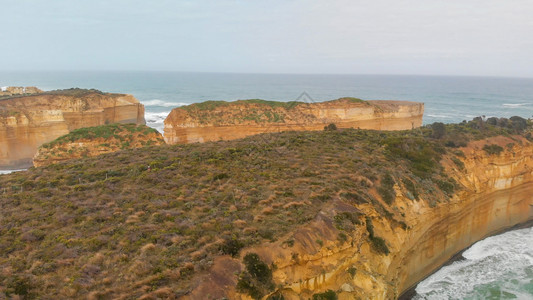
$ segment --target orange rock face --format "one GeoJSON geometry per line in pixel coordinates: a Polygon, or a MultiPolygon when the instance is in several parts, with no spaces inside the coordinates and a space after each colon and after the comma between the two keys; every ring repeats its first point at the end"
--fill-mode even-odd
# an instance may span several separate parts
{"type": "MultiPolygon", "coordinates": [[[[449,201],[432,204],[407,198],[405,191],[395,185],[396,194],[395,203],[400,212],[405,215],[406,228],[401,228],[393,221],[378,216],[372,205],[364,205],[357,208],[373,219],[374,232],[385,240],[390,251],[388,255],[379,254],[372,250],[364,224],[355,228],[347,242],[340,242],[332,218],[336,212],[356,209],[334,201],[311,222],[274,242],[256,246],[245,252],[256,252],[269,265],[276,265],[273,276],[276,287],[274,293],[282,293],[285,299],[309,299],[314,294],[332,290],[336,292],[339,299],[395,299],[403,292],[434,271],[459,251],[482,239],[499,231],[533,219],[533,143],[521,137],[496,137],[488,140],[470,143],[468,147],[460,149],[466,154],[461,160],[464,164],[464,170],[460,168],[446,156],[443,161],[445,172],[463,187],[449,201]],[[484,144],[497,144],[508,149],[498,155],[490,155],[481,150],[484,144]],[[293,244],[289,246],[284,242],[289,238],[293,240],[293,244]],[[321,241],[321,247],[316,244],[317,240],[321,241]]],[[[206,297],[228,297],[232,299],[250,299],[248,295],[240,294],[235,290],[238,278],[235,274],[242,270],[243,266],[238,265],[239,259],[226,256],[216,260],[209,274],[202,278],[199,285],[182,299],[202,299],[206,297]],[[220,271],[234,263],[225,274],[220,271]]]]}
{"type": "Polygon", "coordinates": [[[35,87],[1,87],[0,90],[0,97],[3,96],[22,95],[27,94],[31,94],[42,93],[43,91],[35,87]]]}
{"type": "Polygon", "coordinates": [[[31,166],[31,161],[39,146],[44,143],[49,142],[78,128],[102,125],[110,123],[128,123],[145,124],[144,115],[144,106],[131,95],[102,93],[94,90],[74,90],[69,90],[40,93],[28,96],[21,96],[9,98],[0,98],[0,168],[22,168],[31,166]]]}
{"type": "Polygon", "coordinates": [[[164,136],[167,143],[172,144],[201,142],[236,139],[261,133],[300,130],[323,130],[325,126],[332,123],[341,128],[354,128],[384,130],[403,130],[421,127],[424,107],[423,103],[403,101],[364,101],[352,98],[342,98],[337,100],[319,103],[286,103],[256,100],[248,100],[232,102],[207,102],[174,109],[165,120],[164,136]]]}

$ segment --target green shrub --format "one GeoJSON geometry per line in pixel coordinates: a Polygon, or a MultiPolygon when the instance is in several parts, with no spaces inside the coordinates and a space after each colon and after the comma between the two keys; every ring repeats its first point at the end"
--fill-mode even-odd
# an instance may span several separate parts
{"type": "Polygon", "coordinates": [[[409,166],[414,174],[422,178],[428,178],[440,169],[439,161],[441,156],[436,150],[435,144],[429,141],[419,137],[411,137],[402,136],[398,137],[390,137],[385,139],[384,143],[387,151],[392,158],[396,159],[398,158],[405,159],[410,162],[409,166]]]}
{"type": "Polygon", "coordinates": [[[356,272],[357,271],[355,267],[351,266],[353,267],[348,268],[347,271],[351,276],[353,278],[355,276],[356,272]]]}
{"type": "Polygon", "coordinates": [[[439,188],[449,196],[453,195],[455,189],[455,185],[452,183],[448,181],[442,180],[437,180],[437,184],[439,188]]]}
{"type": "Polygon", "coordinates": [[[355,212],[340,212],[334,216],[334,221],[336,229],[350,231],[356,228],[354,225],[359,225],[360,223],[359,218],[359,214],[355,212]]]}
{"type": "Polygon", "coordinates": [[[371,242],[371,244],[374,250],[379,253],[387,255],[389,254],[389,250],[384,239],[380,238],[382,237],[375,236],[374,232],[374,228],[372,222],[372,220],[368,217],[366,217],[366,227],[369,234],[369,238],[371,242]]]}
{"type": "Polygon", "coordinates": [[[235,238],[230,238],[232,239],[226,239],[220,247],[220,251],[224,254],[231,255],[232,257],[236,257],[244,246],[244,243],[235,238]]]}
{"type": "Polygon", "coordinates": [[[440,139],[444,137],[446,134],[446,128],[444,123],[438,122],[436,122],[431,125],[432,133],[432,137],[436,139],[440,139]]]}
{"type": "Polygon", "coordinates": [[[387,255],[389,254],[389,250],[384,239],[380,237],[374,237],[370,239],[373,247],[376,252],[387,255]]]}
{"type": "Polygon", "coordinates": [[[341,244],[347,241],[348,237],[345,233],[341,232],[338,235],[338,239],[341,244]]]}
{"type": "Polygon", "coordinates": [[[392,204],[396,196],[395,192],[393,187],[394,187],[395,182],[391,175],[387,173],[383,176],[383,177],[381,181],[381,186],[377,189],[380,194],[382,198],[388,205],[392,204]]]}
{"type": "Polygon", "coordinates": [[[374,230],[371,218],[367,216],[366,219],[366,228],[369,234],[369,235],[371,238],[374,237],[374,230]]]}
{"type": "Polygon", "coordinates": [[[484,145],[483,149],[487,154],[492,155],[498,155],[504,150],[503,147],[500,146],[495,144],[490,144],[492,145],[484,145]]]}
{"type": "Polygon", "coordinates": [[[272,271],[260,258],[256,253],[249,253],[244,257],[243,261],[245,265],[246,271],[242,273],[237,284],[237,289],[239,292],[246,293],[255,299],[260,299],[268,292],[274,289],[274,284],[272,280],[272,271]]]}
{"type": "Polygon", "coordinates": [[[403,176],[402,181],[405,187],[411,194],[414,198],[414,199],[419,200],[419,195],[415,185],[409,178],[403,176]]]}
{"type": "Polygon", "coordinates": [[[12,276],[7,282],[5,294],[9,297],[16,295],[21,296],[25,299],[35,299],[34,290],[33,292],[34,287],[32,282],[30,278],[28,277],[12,276]]]}
{"type": "Polygon", "coordinates": [[[456,157],[451,157],[452,162],[454,162],[454,164],[460,169],[458,170],[464,171],[465,169],[465,165],[461,160],[456,157]]]}
{"type": "Polygon", "coordinates": [[[338,298],[337,294],[332,290],[327,290],[326,292],[314,294],[312,297],[313,300],[337,300],[338,298]]]}
{"type": "Polygon", "coordinates": [[[333,131],[337,130],[337,126],[333,123],[332,123],[328,125],[327,125],[324,127],[324,131],[333,131]]]}

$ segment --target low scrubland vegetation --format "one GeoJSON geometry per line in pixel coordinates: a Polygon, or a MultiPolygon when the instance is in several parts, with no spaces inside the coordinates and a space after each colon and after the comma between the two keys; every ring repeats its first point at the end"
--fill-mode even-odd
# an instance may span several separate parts
{"type": "Polygon", "coordinates": [[[50,95],[60,95],[77,97],[81,97],[86,96],[91,94],[112,95],[95,89],[69,88],[71,89],[61,89],[49,91],[44,91],[40,93],[24,94],[20,94],[8,95],[0,96],[0,100],[6,100],[15,98],[19,98],[31,96],[50,95]]]}
{"type": "Polygon", "coordinates": [[[194,119],[201,124],[213,124],[217,125],[240,124],[249,124],[284,123],[288,120],[296,118],[300,118],[304,120],[311,118],[315,118],[315,116],[309,114],[308,111],[313,105],[321,105],[333,102],[357,103],[370,105],[369,102],[356,98],[346,97],[321,103],[311,103],[299,101],[291,101],[285,102],[257,99],[239,100],[231,102],[221,101],[207,101],[179,107],[177,110],[188,113],[190,117],[194,119]],[[303,106],[303,110],[294,110],[303,106]],[[292,110],[291,114],[286,113],[292,110]]]}
{"type": "Polygon", "coordinates": [[[157,130],[144,125],[115,123],[111,124],[92,127],[86,127],[73,130],[69,133],[56,139],[51,142],[43,144],[41,147],[46,148],[51,148],[59,144],[72,143],[81,140],[92,140],[102,138],[110,141],[111,139],[119,141],[123,143],[131,143],[136,138],[153,134],[159,134],[157,130]]]}
{"type": "MultiPolygon", "coordinates": [[[[505,121],[480,120],[434,127],[428,126],[411,131],[385,132],[352,129],[264,134],[239,140],[197,144],[151,147],[127,150],[0,176],[0,297],[51,298],[138,298],[151,294],[162,298],[187,294],[191,290],[191,278],[208,270],[217,255],[229,255],[241,260],[245,267],[236,288],[257,298],[273,290],[271,266],[266,265],[257,255],[249,254],[241,258],[241,249],[264,242],[278,240],[296,228],[309,222],[331,201],[341,201],[354,207],[371,204],[381,217],[394,221],[403,231],[406,227],[395,207],[396,186],[412,201],[426,201],[432,205],[447,201],[460,186],[444,173],[440,161],[443,156],[453,157],[461,165],[461,152],[457,148],[473,140],[499,135],[523,134],[530,137],[530,122],[512,119],[505,121]]],[[[372,218],[355,211],[337,213],[332,222],[339,231],[339,242],[345,242],[348,234],[358,226],[366,226],[372,247],[378,255],[388,255],[387,241],[374,232],[372,218]]],[[[336,299],[330,291],[315,295],[313,299],[336,299]]],[[[81,131],[82,136],[93,134],[81,131]]]]}

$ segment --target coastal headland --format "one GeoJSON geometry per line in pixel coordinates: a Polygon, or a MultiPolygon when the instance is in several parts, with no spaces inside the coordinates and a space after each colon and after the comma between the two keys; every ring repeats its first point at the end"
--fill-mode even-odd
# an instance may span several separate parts
{"type": "Polygon", "coordinates": [[[86,295],[93,298],[264,299],[296,299],[318,297],[393,299],[432,272],[460,250],[490,234],[533,219],[533,144],[531,120],[515,117],[481,119],[455,124],[437,123],[412,130],[394,131],[332,128],[325,130],[266,133],[235,140],[177,145],[150,146],[66,161],[0,177],[0,202],[2,217],[0,225],[0,291],[8,297],[17,296],[76,298],[86,295]]]}
{"type": "Polygon", "coordinates": [[[405,130],[421,127],[424,108],[423,103],[404,101],[366,101],[356,98],[345,97],[335,100],[315,103],[297,102],[280,102],[255,99],[230,102],[220,101],[211,101],[174,108],[165,120],[164,136],[167,143],[172,144],[201,142],[225,140],[231,140],[262,133],[288,131],[321,130],[329,124],[334,124],[339,128],[353,128],[383,130],[405,130]]]}
{"type": "Polygon", "coordinates": [[[131,95],[105,93],[95,90],[72,89],[43,92],[35,88],[6,88],[2,97],[0,94],[0,169],[16,169],[31,166],[33,157],[36,153],[38,147],[44,143],[49,142],[78,128],[102,125],[113,123],[126,123],[145,124],[144,115],[144,106],[131,95]]]}
{"type": "Polygon", "coordinates": [[[107,153],[136,148],[161,145],[165,144],[163,137],[158,131],[145,125],[112,123],[113,124],[90,127],[79,128],[48,143],[41,145],[33,158],[33,166],[39,167],[70,160],[101,155],[107,153]]]}

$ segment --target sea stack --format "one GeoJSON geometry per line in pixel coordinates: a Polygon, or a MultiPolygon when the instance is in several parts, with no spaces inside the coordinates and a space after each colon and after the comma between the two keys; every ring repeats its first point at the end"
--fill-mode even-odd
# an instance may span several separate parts
{"type": "Polygon", "coordinates": [[[202,142],[224,140],[231,140],[261,133],[289,131],[312,130],[323,130],[326,125],[333,124],[339,128],[353,128],[383,130],[406,130],[421,127],[424,108],[424,103],[405,101],[366,101],[355,98],[341,98],[336,100],[317,103],[293,102],[282,102],[259,100],[241,100],[233,102],[217,101],[210,101],[194,104],[173,109],[165,120],[164,136],[167,143],[172,144],[202,142]]]}
{"type": "MultiPolygon", "coordinates": [[[[144,106],[131,95],[104,93],[96,90],[72,89],[47,92],[31,89],[34,93],[12,93],[0,97],[0,169],[9,169],[24,168],[32,165],[32,159],[41,144],[49,142],[78,128],[115,123],[126,123],[145,124],[144,113],[144,106]]],[[[11,89],[4,88],[6,92],[11,89]]]]}

